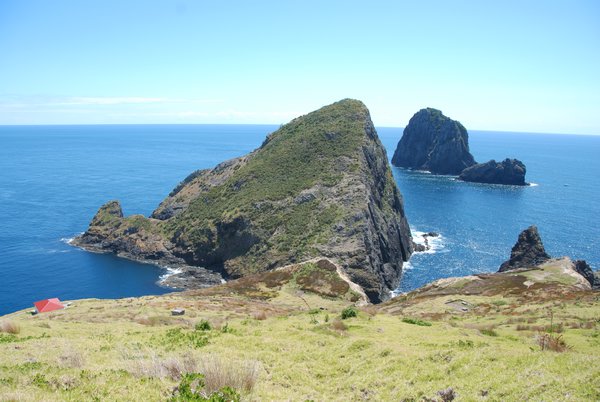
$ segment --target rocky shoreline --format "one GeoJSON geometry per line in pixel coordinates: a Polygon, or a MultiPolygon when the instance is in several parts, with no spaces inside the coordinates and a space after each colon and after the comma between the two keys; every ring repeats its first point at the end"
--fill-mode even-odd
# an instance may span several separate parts
{"type": "Polygon", "coordinates": [[[149,259],[141,257],[125,252],[116,252],[98,245],[82,243],[78,238],[74,238],[67,244],[79,248],[89,252],[101,254],[113,254],[119,257],[139,263],[157,266],[168,271],[177,271],[175,272],[168,272],[160,277],[156,284],[165,287],[172,288],[175,290],[187,290],[200,289],[218,285],[224,283],[226,280],[221,273],[201,267],[188,265],[182,260],[178,261],[172,258],[158,259],[149,259]]]}

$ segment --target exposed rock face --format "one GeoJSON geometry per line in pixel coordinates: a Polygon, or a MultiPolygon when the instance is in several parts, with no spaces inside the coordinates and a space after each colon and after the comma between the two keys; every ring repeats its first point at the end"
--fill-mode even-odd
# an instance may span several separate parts
{"type": "Polygon", "coordinates": [[[471,182],[510,185],[528,185],[525,181],[526,167],[522,162],[516,159],[507,159],[501,162],[491,160],[485,163],[480,163],[467,168],[459,175],[459,179],[464,181],[471,182]]]}
{"type": "Polygon", "coordinates": [[[585,260],[576,260],[574,263],[575,269],[578,273],[584,277],[590,284],[593,289],[600,289],[600,278],[597,271],[596,274],[585,260]]]}
{"type": "MultiPolygon", "coordinates": [[[[222,163],[213,169],[194,172],[175,188],[148,219],[139,215],[123,218],[118,202],[112,202],[102,207],[84,234],[75,240],[75,244],[90,250],[112,252],[126,257],[163,263],[188,265],[186,271],[196,272],[202,267],[235,278],[318,257],[327,257],[341,266],[351,280],[361,285],[370,300],[376,302],[387,299],[390,291],[398,286],[402,271],[402,262],[407,261],[413,250],[409,227],[404,213],[401,195],[392,177],[385,151],[378,137],[366,107],[359,101],[346,99],[294,120],[268,136],[260,148],[245,156],[222,163]]],[[[198,281],[182,281],[190,287],[198,281]]]]}
{"type": "Polygon", "coordinates": [[[469,150],[467,131],[463,125],[443,115],[441,111],[430,108],[426,108],[419,111],[411,118],[403,133],[392,159],[392,164],[399,167],[421,170],[427,170],[435,174],[446,174],[457,175],[466,168],[476,163],[469,150]]]}
{"type": "Polygon", "coordinates": [[[551,258],[546,252],[538,232],[537,228],[534,224],[519,234],[517,243],[512,247],[510,259],[502,264],[498,272],[503,272],[521,268],[535,267],[545,262],[551,258]]]}

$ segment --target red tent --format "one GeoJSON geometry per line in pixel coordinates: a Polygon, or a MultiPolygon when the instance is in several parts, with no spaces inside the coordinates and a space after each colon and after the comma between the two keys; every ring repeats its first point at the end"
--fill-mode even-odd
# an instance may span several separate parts
{"type": "Polygon", "coordinates": [[[50,298],[52,299],[48,299],[35,302],[34,305],[36,308],[38,313],[54,311],[55,310],[63,309],[64,305],[62,304],[58,298],[50,298]]]}

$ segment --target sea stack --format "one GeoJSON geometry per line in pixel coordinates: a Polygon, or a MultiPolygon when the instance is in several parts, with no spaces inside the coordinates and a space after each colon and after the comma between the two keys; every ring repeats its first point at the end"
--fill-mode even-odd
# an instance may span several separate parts
{"type": "Polygon", "coordinates": [[[532,225],[520,233],[517,243],[513,246],[509,260],[504,262],[500,267],[498,272],[503,272],[523,268],[528,268],[535,267],[545,262],[551,258],[546,252],[540,237],[536,226],[532,225]]]}
{"type": "Polygon", "coordinates": [[[85,233],[74,240],[74,244],[90,250],[110,252],[130,258],[146,261],[185,264],[192,276],[195,267],[203,267],[231,279],[319,257],[326,257],[340,265],[352,281],[360,285],[373,303],[389,298],[390,291],[398,286],[402,272],[403,261],[407,261],[414,250],[401,195],[392,176],[385,150],[378,137],[367,108],[361,101],[346,99],[293,120],[268,136],[261,147],[247,155],[222,163],[214,168],[194,172],[174,189],[149,218],[138,215],[123,217],[118,203],[112,202],[101,208],[85,233]]]}
{"type": "Polygon", "coordinates": [[[418,170],[425,170],[435,174],[458,175],[465,169],[476,163],[469,150],[467,130],[461,123],[444,116],[440,110],[427,108],[419,111],[412,117],[405,129],[392,158],[392,162],[394,166],[418,170]]]}
{"type": "Polygon", "coordinates": [[[529,184],[525,182],[526,167],[520,160],[508,158],[501,162],[491,160],[485,163],[480,163],[467,168],[459,175],[459,180],[470,182],[511,185],[518,185],[523,186],[529,184]]]}

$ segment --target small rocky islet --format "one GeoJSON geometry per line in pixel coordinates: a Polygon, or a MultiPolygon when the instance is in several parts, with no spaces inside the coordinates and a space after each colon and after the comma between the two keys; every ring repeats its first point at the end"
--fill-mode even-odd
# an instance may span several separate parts
{"type": "Polygon", "coordinates": [[[457,175],[459,180],[470,182],[480,183],[510,185],[528,185],[525,181],[526,167],[520,160],[508,158],[499,163],[493,160],[483,163],[477,163],[469,149],[468,132],[461,123],[446,116],[439,110],[432,108],[426,108],[417,112],[410,120],[406,127],[394,153],[392,160],[394,166],[410,169],[428,171],[434,174],[449,175],[457,175]]]}

